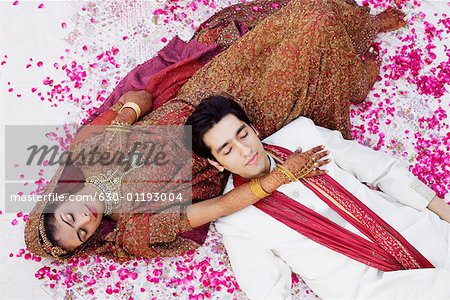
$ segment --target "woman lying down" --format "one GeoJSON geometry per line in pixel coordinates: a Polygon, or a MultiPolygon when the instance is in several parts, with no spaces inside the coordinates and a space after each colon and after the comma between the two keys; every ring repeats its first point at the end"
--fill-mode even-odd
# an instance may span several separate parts
{"type": "MultiPolygon", "coordinates": [[[[405,25],[402,12],[392,9],[374,16],[351,0],[282,0],[278,1],[260,1],[231,6],[216,14],[202,25],[188,44],[177,43],[178,49],[162,49],[159,59],[172,63],[156,67],[157,61],[152,60],[136,68],[115,91],[98,116],[78,132],[71,147],[74,155],[96,146],[99,152],[130,152],[138,142],[147,142],[140,128],[156,125],[182,125],[202,100],[213,95],[231,95],[245,110],[261,137],[265,138],[300,116],[306,116],[321,126],[341,131],[345,137],[350,137],[349,104],[363,101],[378,76],[380,63],[369,49],[377,33],[398,29],[405,25]],[[256,11],[251,8],[256,4],[261,8],[256,11]]],[[[228,174],[219,172],[204,159],[194,155],[188,169],[186,156],[179,155],[181,149],[177,141],[169,136],[159,135],[161,144],[168,142],[174,151],[166,151],[168,165],[140,164],[132,161],[126,166],[117,165],[85,164],[61,166],[46,189],[46,194],[57,193],[67,200],[74,195],[114,195],[107,201],[79,202],[75,201],[39,202],[30,215],[25,227],[25,240],[30,251],[41,256],[63,260],[82,255],[98,254],[121,261],[142,257],[176,256],[200,246],[206,237],[209,222],[254,204],[260,199],[253,194],[248,182],[220,197],[228,174]],[[153,193],[181,194],[179,201],[139,201],[139,195],[153,193]],[[116,201],[127,195],[135,195],[131,201],[116,201]]],[[[324,174],[320,167],[327,163],[324,150],[316,148],[292,155],[282,164],[290,173],[296,173],[312,162],[318,164],[319,169],[307,175],[312,177],[324,174]]],[[[283,181],[277,169],[260,178],[268,193],[289,182],[283,181]]]]}

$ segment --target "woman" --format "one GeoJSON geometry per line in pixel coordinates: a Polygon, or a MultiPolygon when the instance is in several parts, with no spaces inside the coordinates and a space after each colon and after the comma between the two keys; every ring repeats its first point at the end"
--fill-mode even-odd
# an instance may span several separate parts
{"type": "MultiPolygon", "coordinates": [[[[65,166],[65,170],[72,170],[70,175],[59,179],[54,193],[69,192],[59,201],[41,205],[43,210],[36,230],[32,230],[42,242],[38,245],[47,253],[58,259],[89,253],[101,254],[122,261],[137,257],[173,256],[196,248],[200,242],[192,230],[218,218],[235,212],[259,200],[249,185],[223,196],[191,204],[189,175],[191,166],[185,162],[192,157],[179,142],[183,141],[184,127],[164,127],[126,126],[122,124],[133,124],[141,114],[134,109],[136,104],[145,115],[152,106],[151,95],[144,91],[126,93],[117,103],[123,107],[108,127],[87,126],[78,133],[71,146],[71,156],[73,164],[65,166]],[[125,160],[131,152],[135,155],[139,153],[153,161],[162,153],[165,164],[155,164],[132,161],[123,164],[109,158],[117,154],[124,154],[125,160]],[[91,156],[75,160],[94,150],[98,158],[107,156],[108,163],[95,163],[91,156]],[[156,151],[146,151],[149,141],[155,146],[156,151]],[[81,197],[86,200],[75,201],[81,197]]],[[[329,161],[319,160],[327,154],[319,148],[315,148],[310,151],[293,155],[284,165],[285,169],[295,174],[300,172],[309,162],[317,162],[317,169],[329,161]]],[[[260,183],[262,189],[269,192],[290,181],[289,177],[279,170],[275,170],[268,175],[261,178],[260,183]]],[[[324,171],[316,169],[307,176],[324,175],[324,171]]]]}
{"type": "MultiPolygon", "coordinates": [[[[336,0],[295,0],[287,1],[247,3],[228,8],[218,14],[226,17],[209,20],[211,27],[203,25],[195,36],[215,43],[233,35],[227,34],[234,26],[242,29],[245,22],[236,18],[236,11],[242,9],[248,12],[244,17],[254,21],[252,14],[266,11],[270,17],[255,21],[250,32],[237,30],[235,34],[245,34],[230,45],[224,43],[221,47],[229,47],[203,66],[195,68],[195,74],[189,79],[190,67],[168,94],[156,87],[171,75],[180,75],[176,68],[190,65],[180,62],[151,76],[147,88],[152,98],[150,106],[148,101],[138,101],[139,109],[128,107],[120,111],[121,103],[117,102],[108,111],[104,106],[102,117],[93,121],[105,124],[136,121],[141,115],[137,110],[150,112],[133,124],[142,125],[160,125],[183,124],[187,117],[201,100],[213,94],[231,94],[243,106],[263,137],[267,136],[300,115],[308,116],[319,125],[341,130],[345,136],[349,137],[349,100],[359,102],[366,96],[379,71],[379,63],[371,56],[363,62],[360,56],[366,53],[372,40],[378,32],[392,30],[403,26],[402,15],[395,10],[387,11],[377,16],[371,16],[366,9],[359,7],[352,1],[336,0]]],[[[194,204],[189,207],[184,203],[175,207],[158,207],[155,214],[123,214],[110,217],[117,219],[117,224],[105,224],[93,233],[84,232],[79,242],[83,244],[71,256],[86,253],[97,253],[123,260],[138,256],[152,257],[156,256],[177,255],[202,243],[208,226],[194,230],[189,230],[224,214],[236,210],[257,200],[248,186],[235,192],[234,197],[226,195],[220,200],[233,208],[214,213],[207,206],[217,200],[201,201],[218,195],[223,186],[225,175],[219,174],[202,159],[194,156],[192,170],[192,196],[194,204]],[[234,198],[252,200],[245,203],[230,204],[234,198]],[[112,225],[117,229],[112,232],[112,225]]],[[[29,250],[41,255],[59,258],[61,253],[45,236],[43,214],[45,203],[35,207],[28,221],[25,236],[29,250]]],[[[59,170],[46,192],[59,192],[70,191],[73,195],[83,189],[83,193],[93,193],[97,187],[68,184],[59,170]]],[[[266,179],[273,185],[262,182],[263,189],[269,192],[282,182],[280,174],[271,174],[275,177],[266,179]]],[[[307,156],[299,154],[297,163],[290,164],[287,168],[301,167],[313,156],[318,159],[317,155],[309,152],[307,156]]],[[[66,168],[69,179],[73,179],[75,173],[83,182],[83,177],[91,176],[66,168]]],[[[86,132],[87,144],[93,138],[114,133],[86,132]]],[[[151,178],[158,174],[150,172],[146,175],[151,178]]],[[[61,216],[65,212],[60,210],[54,214],[61,216]]],[[[91,215],[88,210],[79,214],[91,215]]],[[[129,189],[137,189],[130,184],[129,189]]],[[[92,176],[101,175],[94,172],[92,176]]]]}

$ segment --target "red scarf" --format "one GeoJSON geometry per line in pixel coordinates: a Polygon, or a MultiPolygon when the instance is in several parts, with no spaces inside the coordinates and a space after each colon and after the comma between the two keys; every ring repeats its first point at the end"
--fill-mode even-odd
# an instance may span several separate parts
{"type": "MultiPolygon", "coordinates": [[[[333,250],[374,268],[384,271],[392,271],[405,269],[434,268],[432,264],[411,245],[405,238],[341,185],[328,175],[322,175],[298,180],[312,191],[331,208],[367,237],[370,241],[342,227],[280,192],[275,191],[269,196],[257,202],[254,206],[308,238],[333,250]]],[[[271,145],[265,145],[265,148],[283,161],[293,152],[282,147],[271,145]]],[[[249,180],[237,175],[233,175],[234,186],[242,185],[249,180]]]]}

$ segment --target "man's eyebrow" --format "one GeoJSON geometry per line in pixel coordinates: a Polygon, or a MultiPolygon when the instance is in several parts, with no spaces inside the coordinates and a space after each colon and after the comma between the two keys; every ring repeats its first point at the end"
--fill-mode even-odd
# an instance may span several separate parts
{"type": "MultiPolygon", "coordinates": [[[[217,153],[220,153],[223,149],[224,148],[231,142],[229,141],[227,141],[217,149],[217,153]]],[[[236,132],[236,136],[239,135],[240,132],[246,127],[244,123],[242,126],[240,126],[236,132]]]]}
{"type": "Polygon", "coordinates": [[[236,136],[240,134],[239,133],[247,126],[243,125],[236,131],[236,136]]]}
{"type": "MultiPolygon", "coordinates": [[[[62,218],[62,215],[60,215],[60,219],[65,223],[71,227],[73,228],[73,226],[62,218]]],[[[80,242],[83,243],[83,241],[82,241],[78,231],[76,232],[77,234],[77,236],[80,242]]]]}

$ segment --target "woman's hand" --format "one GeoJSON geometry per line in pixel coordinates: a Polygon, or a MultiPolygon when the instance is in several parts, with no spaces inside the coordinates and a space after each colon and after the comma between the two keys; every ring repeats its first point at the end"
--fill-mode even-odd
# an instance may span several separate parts
{"type": "Polygon", "coordinates": [[[330,153],[326,150],[323,150],[326,148],[322,145],[313,148],[307,151],[302,153],[300,148],[295,151],[292,155],[288,157],[282,165],[286,169],[296,176],[296,178],[305,177],[311,177],[326,174],[327,172],[326,170],[322,170],[319,168],[331,162],[331,159],[322,159],[330,153]]]}
{"type": "Polygon", "coordinates": [[[131,109],[126,108],[126,109],[121,110],[117,115],[115,119],[113,120],[111,124],[123,124],[132,125],[136,120],[136,113],[131,109]]]}
{"type": "MultiPolygon", "coordinates": [[[[139,117],[146,115],[150,112],[152,104],[152,99],[151,94],[143,90],[141,91],[132,91],[128,92],[121,96],[119,100],[123,105],[130,102],[134,103],[138,105],[141,111],[141,115],[139,117]]],[[[135,111],[131,107],[127,107],[120,110],[120,111],[115,119],[114,119],[112,124],[122,123],[130,125],[137,121],[137,116],[135,111]]]]}
{"type": "MultiPolygon", "coordinates": [[[[306,171],[308,167],[312,169],[302,177],[311,177],[326,174],[327,170],[318,169],[332,161],[329,159],[321,160],[330,152],[324,150],[324,146],[318,146],[302,153],[300,148],[298,149],[290,156],[286,160],[282,165],[288,172],[292,173],[297,180],[302,172],[306,171]]],[[[260,182],[263,190],[270,194],[271,193],[282,185],[292,182],[294,180],[277,168],[265,176],[261,177],[260,182]]]]}

